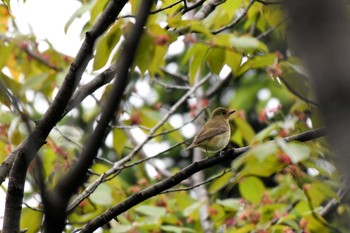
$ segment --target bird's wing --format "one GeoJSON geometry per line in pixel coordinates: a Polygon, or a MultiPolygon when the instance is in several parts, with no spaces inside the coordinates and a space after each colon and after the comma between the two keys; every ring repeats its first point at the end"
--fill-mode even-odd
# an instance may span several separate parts
{"type": "Polygon", "coordinates": [[[195,144],[199,144],[204,141],[216,136],[229,130],[227,127],[226,122],[222,122],[215,127],[208,128],[203,126],[197,135],[198,136],[194,139],[195,143],[195,144]]]}

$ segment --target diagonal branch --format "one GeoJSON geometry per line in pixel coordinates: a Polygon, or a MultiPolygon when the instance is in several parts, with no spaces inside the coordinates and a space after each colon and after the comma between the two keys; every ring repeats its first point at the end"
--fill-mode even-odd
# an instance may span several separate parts
{"type": "MultiPolygon", "coordinates": [[[[110,208],[100,215],[88,223],[81,231],[81,233],[88,233],[92,232],[101,226],[107,223],[114,218],[136,205],[154,196],[159,194],[168,189],[178,184],[192,175],[197,172],[224,162],[232,161],[233,160],[243,153],[247,151],[252,147],[247,146],[246,147],[238,148],[230,150],[223,151],[223,153],[217,156],[211,157],[200,161],[196,161],[172,176],[161,181],[131,196],[122,202],[113,207],[110,208]]],[[[316,139],[325,136],[326,133],[324,129],[320,128],[311,130],[298,134],[283,138],[286,142],[294,140],[303,142],[316,139]]]]}
{"type": "Polygon", "coordinates": [[[140,9],[136,18],[136,22],[129,34],[122,51],[123,56],[120,60],[116,76],[117,78],[113,86],[102,114],[97,126],[87,141],[77,161],[72,166],[66,175],[60,179],[56,187],[43,198],[46,213],[44,225],[46,232],[54,232],[61,233],[64,229],[66,217],[66,211],[69,200],[78,187],[84,183],[86,178],[86,173],[93,161],[104,139],[104,137],[110,121],[114,118],[115,112],[121,101],[125,89],[128,83],[129,69],[132,65],[143,30],[153,2],[149,0],[142,2],[140,9]]]}
{"type": "Polygon", "coordinates": [[[86,37],[73,63],[72,63],[63,83],[53,102],[45,113],[41,120],[39,120],[36,126],[26,139],[24,140],[16,150],[14,161],[10,172],[8,190],[6,200],[3,229],[3,233],[14,232],[19,232],[20,224],[20,219],[22,204],[24,185],[27,169],[30,162],[34,159],[36,153],[45,142],[48,135],[52,129],[62,118],[65,109],[74,91],[75,90],[88,63],[92,57],[94,44],[98,37],[105,32],[108,28],[115,20],[117,16],[128,0],[116,0],[109,2],[105,10],[96,23],[89,32],[86,33],[86,37]]]}
{"type": "MultiPolygon", "coordinates": [[[[113,165],[114,166],[100,176],[85,189],[83,193],[82,193],[74,200],[72,202],[68,209],[70,211],[81,201],[93,192],[103,181],[109,177],[113,176],[118,173],[127,166],[124,165],[133,158],[143,147],[149,140],[155,137],[157,131],[168,119],[177,109],[178,107],[186,101],[188,97],[192,95],[198,87],[204,84],[212,75],[208,75],[194,86],[179,100],[174,104],[170,110],[156,126],[149,130],[149,133],[144,141],[137,145],[128,155],[124,157],[113,165]]],[[[154,157],[150,157],[137,161],[140,163],[148,160],[154,157]]],[[[168,150],[178,146],[183,143],[179,143],[172,147],[168,149],[168,150]]],[[[155,157],[159,155],[158,154],[154,156],[155,157]]],[[[135,164],[130,165],[134,166],[135,164]]]]}
{"type": "Polygon", "coordinates": [[[207,3],[202,6],[202,7],[194,16],[195,19],[202,20],[208,16],[208,15],[214,11],[217,6],[225,2],[227,0],[209,0],[207,3]]]}

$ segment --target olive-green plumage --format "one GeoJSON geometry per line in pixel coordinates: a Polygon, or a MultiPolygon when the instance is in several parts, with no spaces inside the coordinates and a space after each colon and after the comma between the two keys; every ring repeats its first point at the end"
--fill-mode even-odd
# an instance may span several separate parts
{"type": "Polygon", "coordinates": [[[215,109],[212,113],[210,118],[201,128],[198,132],[193,141],[191,145],[186,148],[186,150],[191,149],[197,147],[207,152],[217,152],[222,150],[226,147],[230,140],[231,132],[229,123],[229,119],[231,115],[236,111],[234,110],[230,110],[220,107],[215,109]]]}

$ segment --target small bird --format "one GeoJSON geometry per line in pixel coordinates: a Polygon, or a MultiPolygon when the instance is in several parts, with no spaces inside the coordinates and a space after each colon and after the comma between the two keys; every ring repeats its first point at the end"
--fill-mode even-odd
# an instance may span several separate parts
{"type": "Polygon", "coordinates": [[[236,110],[230,110],[220,107],[215,109],[212,113],[210,118],[201,128],[198,132],[193,141],[191,145],[185,149],[188,150],[197,147],[206,152],[217,152],[222,150],[226,147],[229,142],[231,134],[231,131],[229,123],[229,118],[236,110]]]}

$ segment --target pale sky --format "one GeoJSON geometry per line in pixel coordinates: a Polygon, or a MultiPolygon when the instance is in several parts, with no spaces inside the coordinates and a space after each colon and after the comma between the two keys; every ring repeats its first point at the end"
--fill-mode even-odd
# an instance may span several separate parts
{"type": "Polygon", "coordinates": [[[70,0],[27,0],[24,5],[21,0],[11,0],[11,9],[21,33],[26,34],[34,33],[38,39],[47,39],[52,43],[57,50],[71,56],[75,56],[81,44],[80,35],[81,29],[83,25],[88,19],[88,15],[84,15],[84,17],[75,21],[70,27],[66,35],[64,29],[65,24],[73,14],[81,5],[78,1],[70,0]]]}

